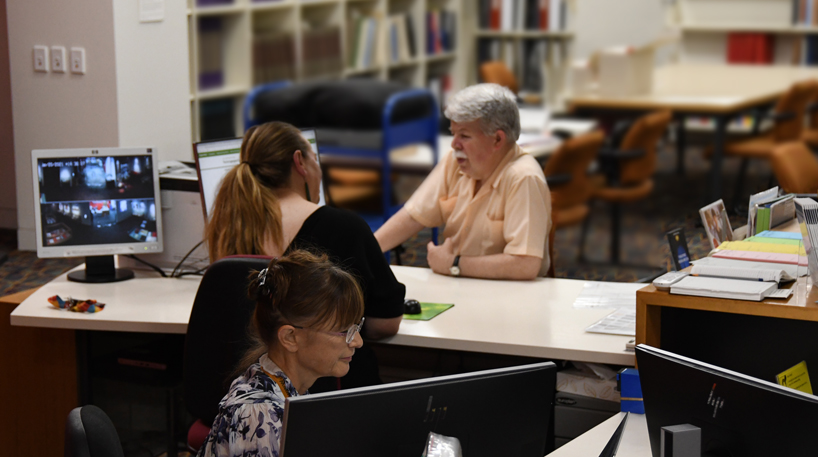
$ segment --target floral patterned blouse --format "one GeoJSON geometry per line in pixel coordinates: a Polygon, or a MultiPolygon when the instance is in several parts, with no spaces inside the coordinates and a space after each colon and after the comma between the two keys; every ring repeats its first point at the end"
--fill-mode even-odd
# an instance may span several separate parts
{"type": "Polygon", "coordinates": [[[245,457],[249,456],[270,457],[278,457],[285,402],[285,398],[299,395],[286,375],[265,354],[259,359],[259,363],[251,365],[243,375],[234,380],[228,393],[219,404],[219,413],[215,418],[210,432],[198,453],[198,457],[245,457]]]}

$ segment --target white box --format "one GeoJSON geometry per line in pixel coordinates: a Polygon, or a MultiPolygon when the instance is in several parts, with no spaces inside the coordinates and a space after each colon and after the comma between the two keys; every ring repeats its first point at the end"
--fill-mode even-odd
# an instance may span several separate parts
{"type": "Polygon", "coordinates": [[[599,60],[598,91],[600,95],[609,97],[643,95],[649,94],[653,88],[654,52],[652,47],[646,46],[639,48],[626,47],[609,49],[600,53],[599,60]]]}

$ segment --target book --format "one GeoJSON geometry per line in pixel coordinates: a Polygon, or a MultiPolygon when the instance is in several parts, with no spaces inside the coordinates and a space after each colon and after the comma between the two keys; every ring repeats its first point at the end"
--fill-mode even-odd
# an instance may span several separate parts
{"type": "Polygon", "coordinates": [[[691,275],[703,277],[716,277],[738,279],[752,280],[766,282],[774,282],[778,283],[782,281],[788,282],[796,279],[782,269],[768,268],[769,269],[748,268],[706,265],[694,265],[691,270],[691,275]]]}
{"type": "Polygon", "coordinates": [[[679,271],[690,266],[690,259],[688,247],[685,237],[683,228],[678,228],[667,232],[666,236],[668,240],[672,262],[675,270],[679,271]]]}
{"type": "Polygon", "coordinates": [[[722,243],[717,249],[721,250],[750,251],[771,253],[794,254],[806,255],[805,251],[798,246],[800,245],[792,245],[769,243],[761,243],[745,241],[730,241],[722,243]]]}
{"type": "Polygon", "coordinates": [[[756,301],[760,301],[778,289],[778,284],[775,282],[767,282],[737,279],[729,279],[721,278],[688,276],[681,281],[671,286],[670,294],[676,294],[741,300],[756,301]]]}
{"type": "Polygon", "coordinates": [[[700,209],[699,212],[709,240],[713,249],[718,248],[722,243],[733,239],[733,234],[724,204],[722,199],[700,209]]]}

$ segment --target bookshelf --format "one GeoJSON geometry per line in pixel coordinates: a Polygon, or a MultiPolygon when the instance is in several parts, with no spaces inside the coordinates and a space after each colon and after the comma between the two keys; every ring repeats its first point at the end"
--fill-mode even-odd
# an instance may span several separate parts
{"type": "Polygon", "coordinates": [[[696,62],[727,62],[730,49],[730,33],[751,33],[768,35],[772,44],[772,58],[770,63],[781,65],[818,65],[818,3],[814,0],[676,0],[671,13],[672,20],[681,33],[682,55],[684,60],[696,62]]]}
{"type": "Polygon", "coordinates": [[[572,16],[575,8],[573,0],[482,0],[475,3],[477,7],[464,11],[462,21],[469,37],[469,48],[462,50],[468,54],[467,75],[469,84],[480,82],[479,67],[482,62],[489,60],[502,60],[516,76],[521,96],[534,96],[553,108],[559,109],[562,104],[561,97],[565,89],[567,70],[570,65],[574,35],[572,31],[572,16]],[[549,11],[559,12],[554,16],[548,17],[541,15],[541,10],[546,4],[549,11]]]}
{"type": "Polygon", "coordinates": [[[465,64],[462,55],[462,0],[188,0],[188,29],[190,56],[190,107],[193,142],[243,134],[241,107],[245,96],[256,84],[285,79],[297,82],[354,78],[368,78],[401,82],[414,87],[429,87],[443,98],[446,92],[465,86],[465,64]]]}

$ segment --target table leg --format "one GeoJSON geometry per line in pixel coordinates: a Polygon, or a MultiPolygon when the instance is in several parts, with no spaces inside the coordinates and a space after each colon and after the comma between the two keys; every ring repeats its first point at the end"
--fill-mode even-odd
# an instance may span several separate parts
{"type": "Polygon", "coordinates": [[[726,130],[730,117],[725,115],[719,115],[715,117],[715,126],[713,152],[711,162],[708,202],[712,202],[718,200],[722,195],[722,166],[726,137],[726,130]]]}
{"type": "Polygon", "coordinates": [[[686,117],[682,116],[677,119],[676,139],[677,155],[677,167],[676,169],[677,175],[684,176],[685,172],[685,154],[687,145],[686,142],[686,117]]]}

